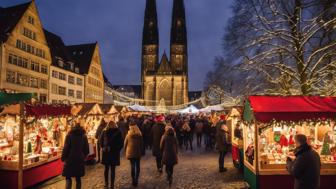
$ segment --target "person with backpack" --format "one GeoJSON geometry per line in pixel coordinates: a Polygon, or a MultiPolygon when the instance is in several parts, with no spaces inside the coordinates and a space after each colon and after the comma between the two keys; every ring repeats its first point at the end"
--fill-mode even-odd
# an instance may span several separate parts
{"type": "Polygon", "coordinates": [[[76,177],[76,189],[80,189],[81,187],[81,179],[85,174],[85,159],[89,153],[89,146],[87,137],[85,133],[85,130],[81,127],[79,123],[70,130],[70,131],[67,135],[65,141],[64,147],[62,153],[61,159],[64,164],[62,176],[66,177],[66,189],[71,189],[72,187],[72,177],[76,177]]]}
{"type": "Polygon", "coordinates": [[[116,166],[120,166],[120,152],[123,147],[123,142],[122,135],[115,122],[111,121],[110,123],[109,121],[107,128],[104,129],[101,136],[101,145],[103,153],[102,160],[102,164],[105,165],[104,175],[105,181],[105,188],[109,188],[109,172],[111,172],[110,179],[111,177],[111,181],[110,188],[113,189],[114,187],[116,166]]]}
{"type": "Polygon", "coordinates": [[[196,122],[195,130],[197,142],[197,147],[201,148],[200,147],[202,146],[202,142],[203,128],[203,120],[200,118],[198,118],[196,122]]]}
{"type": "Polygon", "coordinates": [[[126,158],[130,161],[131,165],[131,169],[132,185],[135,187],[139,186],[138,185],[138,181],[140,174],[140,163],[141,157],[144,153],[144,147],[142,134],[136,123],[137,122],[131,122],[129,128],[129,130],[125,139],[124,145],[126,154],[126,158]]]}

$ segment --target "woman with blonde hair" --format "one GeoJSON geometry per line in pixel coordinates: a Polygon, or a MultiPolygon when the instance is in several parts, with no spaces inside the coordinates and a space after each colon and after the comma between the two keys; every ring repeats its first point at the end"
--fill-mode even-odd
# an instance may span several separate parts
{"type": "Polygon", "coordinates": [[[131,122],[129,128],[129,130],[125,139],[124,145],[127,159],[130,160],[131,166],[132,185],[137,188],[140,172],[140,161],[141,157],[144,153],[143,149],[143,138],[140,130],[135,122],[131,122]]]}

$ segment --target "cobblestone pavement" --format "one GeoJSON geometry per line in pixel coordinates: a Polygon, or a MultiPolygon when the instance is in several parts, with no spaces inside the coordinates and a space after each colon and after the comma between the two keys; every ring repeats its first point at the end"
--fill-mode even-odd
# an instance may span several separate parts
{"type": "MultiPolygon", "coordinates": [[[[193,152],[187,151],[182,151],[179,155],[179,164],[174,167],[174,178],[172,188],[181,189],[247,189],[248,185],[244,182],[241,174],[237,169],[233,167],[232,161],[228,154],[225,163],[228,171],[224,173],[218,173],[217,157],[217,153],[213,152],[204,152],[204,150],[197,150],[193,152]]],[[[138,189],[160,189],[169,188],[166,179],[166,174],[164,173],[160,174],[156,171],[155,160],[151,155],[151,151],[147,151],[146,156],[141,159],[141,170],[138,189]]],[[[104,188],[103,167],[101,164],[87,166],[86,176],[82,178],[82,188],[89,189],[104,188]]],[[[131,186],[130,169],[130,163],[124,158],[122,158],[121,165],[116,170],[116,178],[115,189],[129,189],[134,188],[131,186]]],[[[45,183],[37,188],[50,189],[63,189],[65,186],[65,180],[60,176],[45,183]]]]}

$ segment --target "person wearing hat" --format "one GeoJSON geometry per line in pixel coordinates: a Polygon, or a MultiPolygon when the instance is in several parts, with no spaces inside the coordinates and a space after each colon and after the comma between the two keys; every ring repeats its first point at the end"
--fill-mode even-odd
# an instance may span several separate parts
{"type": "Polygon", "coordinates": [[[105,165],[104,177],[105,179],[105,188],[107,188],[109,184],[109,172],[111,169],[111,176],[110,174],[111,181],[111,185],[110,185],[112,189],[114,188],[115,175],[115,171],[116,167],[120,165],[120,152],[123,147],[123,142],[122,135],[115,122],[111,121],[101,134],[100,145],[102,149],[103,153],[102,158],[102,164],[105,165]]]}
{"type": "Polygon", "coordinates": [[[165,118],[163,115],[156,117],[156,121],[157,121],[152,128],[152,134],[153,138],[152,143],[152,153],[154,157],[155,155],[156,161],[156,163],[158,172],[162,173],[162,153],[160,149],[160,145],[161,139],[165,131],[165,118]]]}
{"type": "Polygon", "coordinates": [[[143,139],[142,134],[136,123],[137,122],[131,122],[129,128],[129,130],[125,139],[124,145],[127,159],[130,160],[131,166],[132,185],[137,188],[140,172],[140,161],[141,157],[144,153],[143,149],[144,149],[143,139]]]}
{"type": "Polygon", "coordinates": [[[224,166],[224,161],[226,153],[228,152],[229,144],[228,139],[229,141],[228,132],[228,128],[226,124],[225,116],[223,115],[220,116],[220,120],[217,124],[216,129],[216,139],[217,149],[219,152],[219,172],[226,172],[227,170],[224,166]]]}
{"type": "Polygon", "coordinates": [[[168,126],[167,128],[166,126],[166,130],[161,140],[160,147],[161,150],[163,155],[162,162],[165,166],[166,164],[167,181],[169,182],[169,186],[171,186],[173,178],[173,170],[174,166],[178,163],[178,144],[174,129],[170,126],[168,126]]]}

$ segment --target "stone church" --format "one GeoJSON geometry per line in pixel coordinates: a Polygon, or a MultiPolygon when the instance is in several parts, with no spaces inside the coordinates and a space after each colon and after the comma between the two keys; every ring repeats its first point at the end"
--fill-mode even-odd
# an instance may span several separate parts
{"type": "Polygon", "coordinates": [[[184,0],[174,0],[172,15],[170,47],[170,55],[167,55],[165,51],[159,60],[159,39],[158,24],[156,4],[156,0],[147,0],[146,5],[144,20],[142,48],[141,83],[142,81],[142,95],[145,100],[145,105],[152,106],[165,104],[167,106],[173,106],[188,103],[188,60],[187,35],[184,0]]]}

